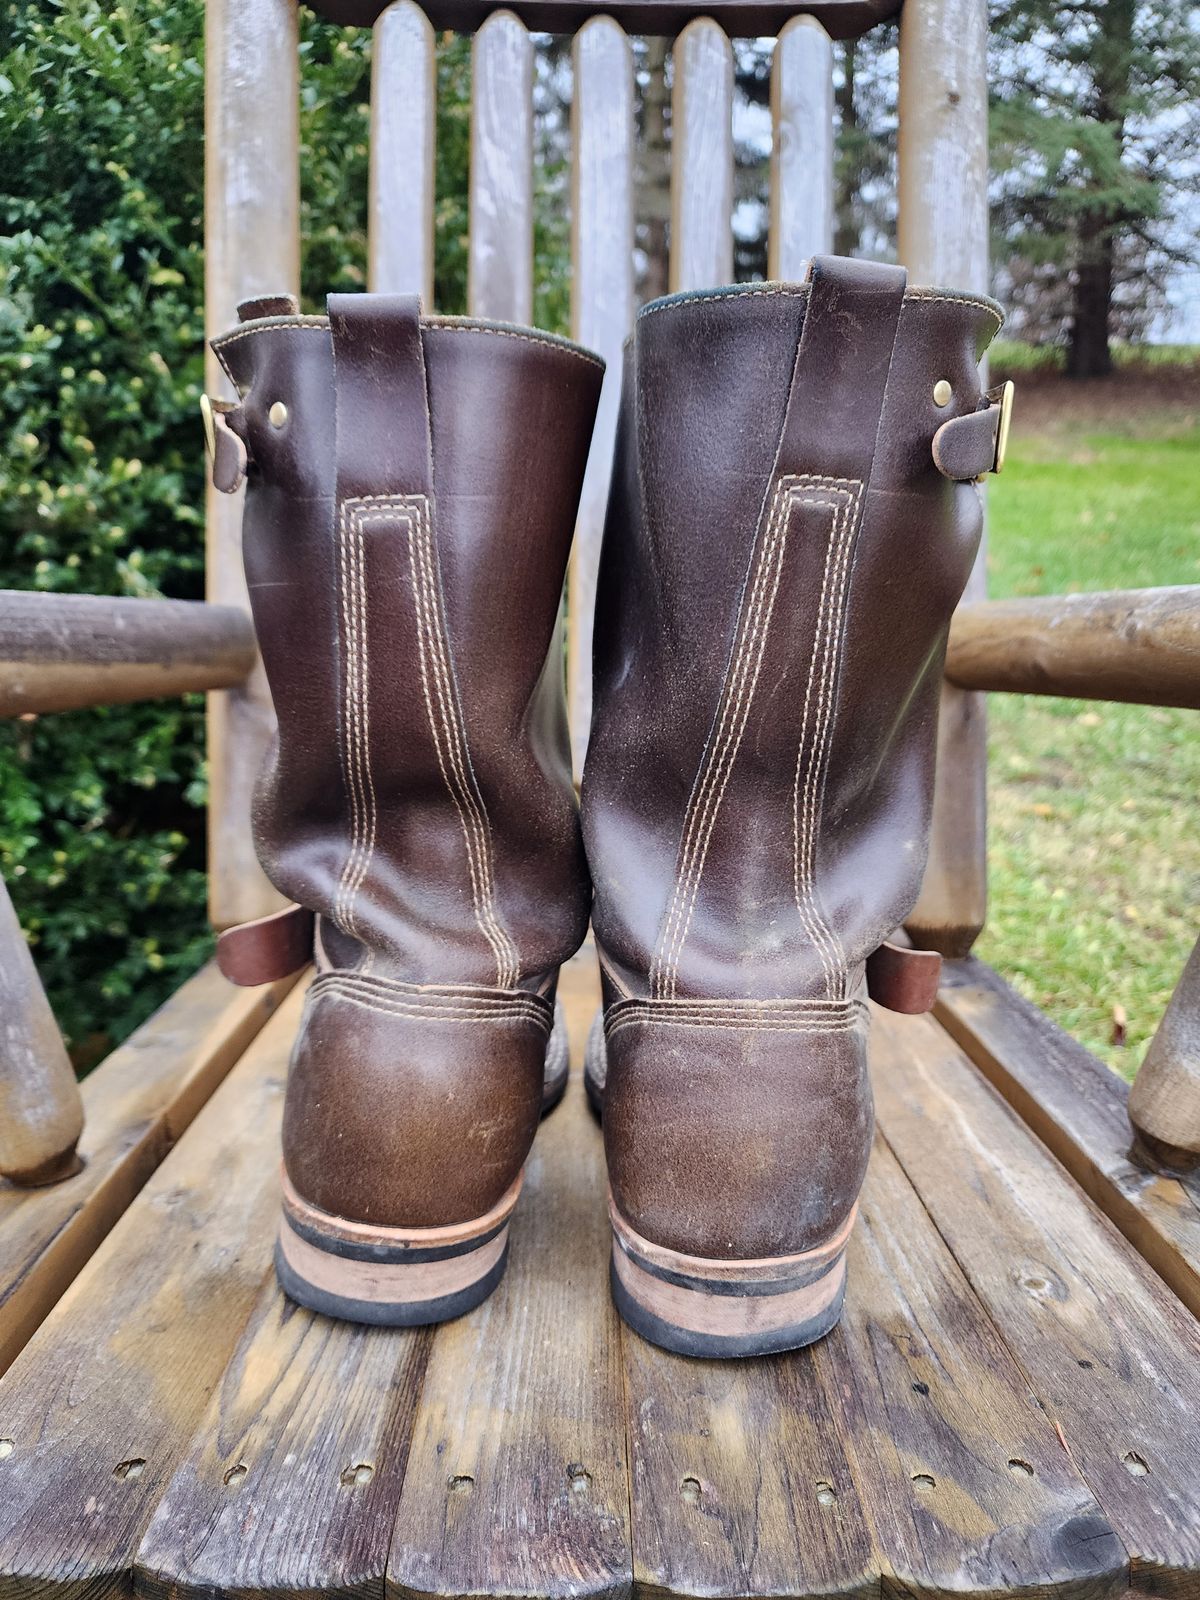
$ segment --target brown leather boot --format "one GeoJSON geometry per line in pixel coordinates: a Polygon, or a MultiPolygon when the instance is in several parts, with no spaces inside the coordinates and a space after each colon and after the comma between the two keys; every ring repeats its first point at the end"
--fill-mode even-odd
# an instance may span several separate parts
{"type": "Polygon", "coordinates": [[[556,970],[584,939],[590,898],[571,776],[557,610],[602,375],[601,361],[555,337],[460,319],[421,318],[415,297],[330,296],[328,318],[302,317],[285,301],[256,302],[214,347],[242,398],[211,418],[218,486],[234,489],[248,467],[243,550],[255,621],[279,725],[258,791],[253,825],[265,872],[296,907],[222,936],[221,959],[230,976],[256,982],[315,957],[317,968],[293,1054],[284,1111],[284,1211],[276,1262],[282,1287],[305,1306],[357,1321],[404,1325],[446,1320],[483,1300],[504,1272],[508,1223],[544,1100],[566,1083],[565,1038],[554,1031],[556,970]]]}
{"type": "Polygon", "coordinates": [[[614,1295],[625,1319],[650,1340],[689,1355],[744,1355],[796,1347],[827,1333],[840,1315],[847,1243],[872,1139],[866,968],[884,1000],[911,1010],[931,1002],[939,958],[880,947],[911,909],[921,883],[930,817],[938,699],[948,624],[978,550],[982,505],[973,479],[995,463],[1000,411],[981,395],[978,362],[1001,320],[991,300],[907,287],[901,268],[823,258],[803,285],[759,285],[661,300],[642,309],[627,357],[620,434],[597,599],[594,716],[583,787],[583,814],[605,998],[604,1024],[590,1047],[591,1092],[601,1089],[611,1193],[614,1295]]]}

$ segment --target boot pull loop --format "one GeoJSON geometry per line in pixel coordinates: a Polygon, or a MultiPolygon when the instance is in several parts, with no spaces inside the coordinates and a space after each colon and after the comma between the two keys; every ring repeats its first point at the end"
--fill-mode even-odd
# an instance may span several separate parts
{"type": "Polygon", "coordinates": [[[999,473],[1004,465],[1011,422],[1014,391],[1014,383],[1010,380],[988,393],[980,410],[946,421],[935,433],[933,441],[933,460],[939,471],[951,481],[971,481],[990,473],[999,473]]]}
{"type": "Polygon", "coordinates": [[[339,505],[356,498],[378,498],[380,484],[388,485],[388,499],[422,495],[432,498],[433,478],[429,401],[419,297],[412,295],[331,294],[327,301],[334,359],[337,495],[339,505]]]}
{"type": "Polygon", "coordinates": [[[307,965],[313,956],[315,917],[310,909],[292,904],[275,913],[223,931],[217,937],[216,956],[218,968],[229,981],[239,986],[253,987],[287,977],[307,965]]]}
{"type": "Polygon", "coordinates": [[[885,941],[867,958],[866,973],[869,996],[874,1001],[887,1009],[904,1014],[921,1014],[931,1010],[936,999],[940,979],[942,958],[937,952],[913,949],[885,941]]]}
{"type": "Polygon", "coordinates": [[[233,402],[217,399],[201,394],[200,407],[204,428],[206,446],[214,485],[221,493],[232,494],[237,490],[247,473],[249,458],[246,442],[230,425],[229,419],[238,409],[233,402]]]}

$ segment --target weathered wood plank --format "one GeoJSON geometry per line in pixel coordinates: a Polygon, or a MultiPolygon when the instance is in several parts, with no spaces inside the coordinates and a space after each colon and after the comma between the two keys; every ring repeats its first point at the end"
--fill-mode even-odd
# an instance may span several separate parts
{"type": "Polygon", "coordinates": [[[533,47],[525,26],[507,9],[492,13],[473,39],[468,269],[468,311],[471,316],[529,325],[533,316],[533,47]]]}
{"type": "Polygon", "coordinates": [[[1125,1593],[1129,1573],[1125,1551],[1074,1467],[1023,1374],[970,1289],[891,1152],[880,1142],[875,1149],[850,1258],[847,1302],[841,1327],[814,1354],[829,1392],[839,1396],[836,1420],[885,1575],[884,1589],[910,1596],[997,1595],[1009,1591],[1015,1579],[1038,1594],[1095,1596],[1125,1593]]]}
{"type": "Polygon", "coordinates": [[[0,878],[0,1175],[16,1183],[35,1185],[63,1178],[75,1167],[75,1149],[83,1126],[83,1109],[76,1077],[5,884],[0,878]]]}
{"type": "Polygon", "coordinates": [[[198,602],[10,591],[0,591],[0,716],[57,712],[76,708],[165,697],[238,685],[248,677],[256,661],[254,630],[247,613],[234,607],[198,602]]]}
{"type": "Polygon", "coordinates": [[[299,987],[283,1005],[74,1282],[0,1382],[0,1437],[8,1442],[0,1462],[0,1596],[87,1596],[128,1591],[133,1557],[162,1489],[177,1465],[235,1346],[267,1272],[276,1209],[279,1125],[284,1074],[302,999],[299,987]]]}
{"type": "MultiPolygon", "coordinates": [[[[238,301],[256,296],[299,292],[298,12],[291,0],[209,0],[205,7],[205,327],[210,338],[234,325],[238,301]]],[[[212,694],[208,702],[209,804],[209,913],[214,926],[222,928],[274,912],[283,902],[263,874],[254,849],[250,825],[252,792],[275,721],[265,674],[258,664],[241,687],[212,694]]],[[[208,599],[249,610],[241,557],[242,492],[228,497],[208,485],[206,505],[206,579],[208,599]]],[[[232,393],[215,357],[206,350],[206,388],[211,395],[232,393]]]]}
{"type": "Polygon", "coordinates": [[[673,52],[670,280],[671,292],[716,286],[731,282],[733,275],[733,155],[732,132],[733,61],[729,38],[709,16],[691,21],[676,41],[673,52]]]}
{"type": "Polygon", "coordinates": [[[1032,1593],[1097,1596],[1123,1592],[1128,1582],[1126,1555],[1061,1446],[1022,1373],[950,1256],[893,1156],[883,1147],[874,1154],[850,1255],[848,1299],[842,1323],[828,1339],[806,1351],[753,1363],[696,1363],[667,1355],[624,1332],[633,1459],[634,1537],[638,1585],[644,1592],[688,1596],[878,1594],[990,1596],[1005,1592],[1017,1571],[1032,1593]]]}
{"type": "MultiPolygon", "coordinates": [[[[616,0],[616,4],[597,4],[595,0],[515,0],[513,10],[531,31],[573,33],[598,14],[610,16],[629,33],[674,36],[697,12],[690,0],[616,0]]],[[[704,8],[732,37],[759,37],[776,35],[797,10],[788,0],[715,0],[704,8]]],[[[897,0],[811,0],[805,8],[837,39],[857,37],[900,8],[897,0]]],[[[474,31],[491,11],[487,0],[429,0],[424,8],[435,28],[467,33],[474,31]]],[[[317,0],[312,9],[336,22],[356,26],[371,26],[387,0],[317,0]]]]}
{"type": "Polygon", "coordinates": [[[987,601],[959,607],[951,630],[946,667],[947,677],[964,688],[1065,696],[1148,705],[1200,708],[1200,585],[987,601]]]}
{"type": "Polygon", "coordinates": [[[433,310],[436,87],[436,43],[433,28],[414,0],[395,0],[375,21],[372,62],[368,232],[368,284],[371,292],[420,294],[425,310],[433,310]]]}
{"type": "Polygon", "coordinates": [[[139,1596],[168,1597],[228,1594],[301,1597],[379,1595],[406,1462],[412,1419],[431,1338],[429,1330],[367,1329],[312,1314],[286,1300],[271,1276],[263,1286],[247,1327],[187,1453],[160,1502],[135,1559],[135,1580],[139,1596]]]}
{"type": "Polygon", "coordinates": [[[1195,1403],[1200,1331],[1195,1320],[1088,1200],[932,1019],[876,1014],[873,1064],[880,1130],[1060,1433],[1065,1448],[1130,1555],[1132,1589],[1138,1593],[1195,1595],[1200,1569],[1200,1416],[1195,1403]]]}
{"type": "Polygon", "coordinates": [[[622,375],[622,343],[632,327],[635,308],[633,265],[635,107],[632,51],[627,37],[609,17],[596,17],[579,30],[572,45],[574,67],[572,209],[572,336],[604,357],[607,365],[580,501],[568,577],[568,703],[576,775],[582,772],[591,716],[592,630],[600,547],[606,511],[622,375]]]}
{"type": "MultiPolygon", "coordinates": [[[[1129,1099],[1129,1115],[1151,1164],[1168,1171],[1193,1172],[1200,1164],[1200,942],[1192,952],[1135,1079],[1129,1099]]],[[[1200,1235],[1200,1216],[1196,1228],[1200,1235]]]]}
{"type": "Polygon", "coordinates": [[[1200,1180],[1156,1176],[1131,1159],[1132,1132],[1128,1115],[1129,1092],[1126,1083],[1007,984],[987,965],[972,958],[945,965],[935,1014],[944,1027],[998,1091],[1190,1309],[1200,1318],[1200,1180]]]}
{"type": "Polygon", "coordinates": [[[85,1165],[73,1178],[49,1188],[30,1191],[0,1186],[0,1372],[4,1371],[282,1000],[293,978],[255,990],[236,989],[210,964],[183,985],[169,1001],[94,1070],[81,1085],[86,1126],[79,1150],[85,1165]]]}
{"type": "MultiPolygon", "coordinates": [[[[627,1465],[618,1325],[607,1287],[608,1222],[604,1201],[603,1150],[577,1075],[562,1104],[544,1123],[527,1166],[526,1185],[513,1226],[510,1265],[497,1291],[477,1311],[437,1331],[417,1412],[388,1571],[388,1594],[407,1597],[503,1594],[508,1597],[626,1597],[631,1567],[627,1465]]],[[[560,985],[577,1063],[599,994],[593,961],[584,955],[565,968],[560,985]]]]}
{"type": "Polygon", "coordinates": [[[834,121],[832,45],[827,31],[812,17],[800,16],[787,23],[776,41],[771,72],[771,109],[773,128],[768,249],[768,276],[774,280],[797,281],[803,277],[806,263],[814,254],[831,252],[834,238],[834,121]]]}
{"type": "MultiPolygon", "coordinates": [[[[898,254],[913,283],[979,291],[988,289],[986,0],[908,0],[901,13],[900,61],[898,254]]],[[[917,945],[954,957],[967,955],[986,919],[987,864],[986,841],[986,704],[981,695],[948,685],[942,692],[938,739],[937,776],[929,859],[920,897],[908,924],[917,945]]],[[[964,599],[981,600],[986,592],[986,543],[981,549],[964,599]]]]}

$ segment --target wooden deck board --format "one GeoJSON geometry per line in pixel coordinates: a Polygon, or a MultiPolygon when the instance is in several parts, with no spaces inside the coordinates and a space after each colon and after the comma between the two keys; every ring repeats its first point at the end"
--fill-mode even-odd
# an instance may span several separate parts
{"type": "Polygon", "coordinates": [[[1029,1600],[1200,1593],[1200,1422],[1193,1416],[1200,1330],[932,1019],[877,1017],[874,1049],[881,1129],[851,1250],[849,1299],[841,1327],[813,1349],[755,1362],[695,1362],[657,1351],[619,1324],[608,1300],[602,1138],[585,1105],[578,1072],[597,987],[586,957],[563,974],[576,1071],[565,1102],[541,1128],[514,1228],[511,1267],[497,1294],[470,1316],[428,1334],[358,1329],[300,1312],[279,1295],[268,1266],[275,1221],[279,1092],[300,994],[268,1025],[0,1382],[0,1599],[85,1595],[337,1597],[541,1600],[751,1596],[996,1600],[1017,1590],[1029,1600]]]}
{"type": "Polygon", "coordinates": [[[1190,1314],[1076,1186],[935,1021],[876,1014],[873,1062],[880,1130],[1060,1433],[1064,1449],[1086,1480],[1130,1555],[1133,1592],[1195,1596],[1200,1590],[1200,1412],[1200,1329],[1190,1314]]]}
{"type": "Polygon", "coordinates": [[[1130,1160],[1132,1133],[1127,1113],[1129,1090],[1124,1081],[1014,990],[984,962],[971,958],[946,964],[936,1016],[970,1058],[1196,1316],[1200,1316],[1200,1175],[1181,1180],[1151,1174],[1130,1160]]]}
{"type": "Polygon", "coordinates": [[[0,1372],[4,1371],[280,1002],[291,982],[276,983],[253,991],[234,988],[211,963],[184,984],[170,1000],[89,1075],[82,1086],[86,1122],[80,1149],[86,1165],[75,1177],[44,1189],[20,1189],[0,1182],[0,1372]]]}
{"type": "Polygon", "coordinates": [[[96,1597],[128,1591],[134,1551],[238,1340],[269,1266],[268,1241],[278,1200],[278,1137],[284,1073],[302,995],[296,989],[268,1024],[31,1339],[0,1383],[0,1439],[7,1441],[0,1464],[0,1596],[64,1595],[96,1597]]]}

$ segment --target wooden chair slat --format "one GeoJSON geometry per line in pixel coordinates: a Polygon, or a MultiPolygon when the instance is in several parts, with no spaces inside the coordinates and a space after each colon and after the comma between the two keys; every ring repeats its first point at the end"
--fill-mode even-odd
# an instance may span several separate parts
{"type": "MultiPolygon", "coordinates": [[[[205,8],[206,100],[205,129],[205,325],[210,337],[228,329],[235,321],[237,302],[260,294],[299,293],[298,14],[293,0],[212,0],[205,8]]],[[[269,690],[260,664],[241,687],[210,696],[208,704],[209,804],[209,913],[219,929],[271,913],[284,903],[263,874],[254,849],[250,825],[253,789],[274,722],[269,690]]],[[[206,582],[208,599],[249,609],[241,556],[241,495],[221,495],[209,484],[206,505],[206,582]]],[[[206,350],[206,386],[210,394],[231,393],[213,353],[206,350]]]]}
{"type": "MultiPolygon", "coordinates": [[[[158,1506],[135,1559],[137,1593],[165,1597],[223,1594],[352,1595],[380,1594],[416,1403],[430,1343],[430,1331],[367,1329],[314,1315],[284,1300],[271,1275],[264,1284],[246,1328],[190,1446],[158,1506]]],[[[254,1241],[261,1260],[269,1253],[268,1239],[254,1241]]]]}
{"type": "Polygon", "coordinates": [[[671,227],[669,277],[671,292],[706,288],[731,282],[733,275],[733,166],[732,111],[734,78],[732,48],[723,30],[709,18],[701,17],[688,24],[675,43],[673,56],[671,198],[671,227]]]}
{"type": "Polygon", "coordinates": [[[1107,1575],[1118,1586],[1126,1567],[1125,1555],[1033,1397],[1025,1379],[885,1144],[875,1149],[849,1260],[850,1288],[842,1324],[828,1339],[804,1352],[755,1364],[688,1364],[681,1382],[681,1363],[626,1333],[624,1339],[633,1463],[634,1542],[638,1582],[648,1592],[693,1596],[877,1594],[881,1581],[915,1597],[1000,1593],[1015,1567],[1045,1594],[1107,1575]],[[1076,1549],[1066,1529],[1085,1525],[1094,1545],[1076,1549]]]}
{"type": "MultiPolygon", "coordinates": [[[[901,12],[898,148],[898,254],[914,284],[981,291],[988,289],[987,116],[987,0],[916,0],[901,12]]],[[[919,901],[907,924],[916,944],[951,956],[966,956],[985,923],[987,892],[986,779],[987,744],[986,703],[982,696],[947,684],[942,691],[933,822],[928,863],[919,901]]],[[[986,543],[980,551],[964,600],[981,600],[986,594],[986,543]]]]}
{"type": "Polygon", "coordinates": [[[801,15],[785,25],[776,42],[771,68],[771,110],[773,127],[768,248],[768,276],[775,280],[796,281],[803,277],[806,261],[814,254],[832,251],[834,232],[834,119],[832,43],[824,28],[813,18],[801,15]]]}
{"type": "Polygon", "coordinates": [[[608,17],[596,17],[580,29],[573,42],[572,336],[604,357],[607,367],[577,517],[568,583],[568,699],[576,774],[582,771],[591,714],[592,625],[598,565],[613,454],[622,372],[622,344],[631,329],[636,305],[633,272],[635,106],[632,50],[624,32],[608,17]]]}
{"type": "MultiPolygon", "coordinates": [[[[419,1402],[388,1572],[388,1595],[619,1597],[629,1592],[631,1561],[625,1429],[616,1422],[624,1410],[618,1323],[606,1286],[609,1230],[605,1205],[602,1143],[576,1076],[564,1101],[541,1128],[526,1170],[526,1184],[513,1225],[510,1263],[500,1289],[473,1314],[438,1329],[419,1402]]],[[[564,968],[560,985],[576,1063],[599,1001],[594,956],[589,952],[564,968]]]]}
{"type": "Polygon", "coordinates": [[[0,1175],[27,1179],[41,1175],[48,1163],[70,1161],[83,1124],[83,1109],[75,1074],[7,889],[0,878],[0,1133],[0,1175]]]}
{"type": "Polygon", "coordinates": [[[278,1205],[278,1153],[283,1081],[303,991],[292,993],[26,1346],[0,1383],[0,1436],[10,1442],[0,1465],[0,1596],[16,1596],[58,1588],[77,1594],[127,1589],[133,1558],[157,1501],[191,1439],[270,1269],[269,1241],[278,1205]]]}
{"type": "Polygon", "coordinates": [[[419,294],[427,311],[433,310],[436,92],[436,42],[431,24],[413,0],[395,0],[375,22],[372,58],[368,236],[368,284],[371,292],[419,294]]]}
{"type": "Polygon", "coordinates": [[[891,1151],[878,1140],[849,1257],[850,1286],[842,1328],[814,1354],[829,1393],[838,1395],[837,1422],[858,1495],[867,1511],[887,1589],[915,1597],[1004,1593],[1015,1570],[1042,1592],[1123,1589],[1128,1569],[1127,1555],[1031,1391],[1028,1380],[983,1309],[891,1151]]]}
{"type": "Polygon", "coordinates": [[[1196,1316],[1200,1315],[1200,1178],[1181,1180],[1153,1175],[1130,1160],[1132,1134],[1128,1114],[1130,1092],[1126,1083],[980,960],[946,963],[936,1013],[941,1023],[989,1081],[1196,1316]]]}
{"type": "Polygon", "coordinates": [[[243,683],[253,670],[257,655],[253,626],[246,612],[234,606],[195,601],[10,591],[0,591],[0,716],[53,712],[231,687],[243,683]]]}
{"type": "Polygon", "coordinates": [[[291,988],[291,979],[254,990],[236,989],[210,963],[181,987],[165,1005],[87,1076],[81,1088],[85,1127],[79,1150],[85,1164],[76,1177],[36,1191],[0,1186],[0,1372],[5,1370],[291,988]]]}
{"type": "Polygon", "coordinates": [[[491,14],[472,40],[472,67],[468,274],[468,311],[471,316],[523,324],[533,321],[533,46],[525,26],[506,10],[491,14]]]}
{"type": "MultiPolygon", "coordinates": [[[[933,1019],[877,1014],[873,1076],[880,1131],[1060,1433],[1064,1447],[1129,1554],[1134,1589],[1185,1593],[1200,1565],[1200,1416],[1195,1405],[1196,1373],[1200,1366],[1200,1328],[1178,1300],[1092,1205],[933,1019]]],[[[1081,1545],[1088,1540],[1087,1519],[1075,1532],[1081,1545]]],[[[1072,1543],[1072,1529],[1063,1528],[1064,1545],[1072,1543]]]]}

